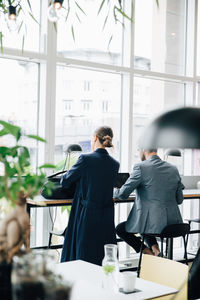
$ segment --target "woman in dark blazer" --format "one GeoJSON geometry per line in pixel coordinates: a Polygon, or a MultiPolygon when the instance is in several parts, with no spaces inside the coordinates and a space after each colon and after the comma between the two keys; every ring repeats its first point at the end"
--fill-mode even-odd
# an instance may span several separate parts
{"type": "Polygon", "coordinates": [[[96,264],[101,265],[104,255],[104,245],[112,243],[116,244],[116,235],[114,221],[113,189],[119,167],[119,163],[109,155],[105,148],[114,146],[112,144],[113,133],[111,128],[107,127],[101,127],[95,131],[92,143],[92,148],[93,152],[89,154],[85,154],[80,156],[77,162],[63,177],[61,182],[63,187],[68,187],[74,182],[76,182],[76,189],[64,242],[61,259],[61,262],[64,262],[79,259],[96,264]]]}

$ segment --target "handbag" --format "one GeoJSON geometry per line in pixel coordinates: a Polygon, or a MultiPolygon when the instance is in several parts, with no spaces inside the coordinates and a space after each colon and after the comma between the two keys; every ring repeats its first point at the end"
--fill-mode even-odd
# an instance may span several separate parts
{"type": "Polygon", "coordinates": [[[55,173],[52,175],[48,176],[43,188],[41,192],[41,195],[46,199],[73,199],[75,192],[76,187],[76,183],[73,183],[70,187],[66,188],[63,188],[61,183],[60,182],[63,175],[63,174],[67,172],[68,171],[62,171],[55,173]],[[50,189],[50,193],[49,191],[50,189]]]}

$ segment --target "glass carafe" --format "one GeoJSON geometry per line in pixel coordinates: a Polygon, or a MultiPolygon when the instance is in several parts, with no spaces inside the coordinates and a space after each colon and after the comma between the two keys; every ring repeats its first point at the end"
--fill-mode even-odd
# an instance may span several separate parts
{"type": "Polygon", "coordinates": [[[119,268],[117,256],[117,245],[113,244],[108,244],[104,245],[104,250],[105,254],[104,258],[102,262],[103,272],[103,288],[107,290],[112,290],[110,291],[118,292],[119,288],[119,284],[118,286],[119,280],[119,268]]]}

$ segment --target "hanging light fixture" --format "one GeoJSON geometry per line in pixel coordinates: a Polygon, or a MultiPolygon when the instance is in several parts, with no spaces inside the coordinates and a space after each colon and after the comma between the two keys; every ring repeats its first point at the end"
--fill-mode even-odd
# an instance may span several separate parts
{"type": "Polygon", "coordinates": [[[16,7],[11,5],[8,7],[8,16],[9,20],[14,21],[12,20],[16,21],[17,18],[16,13],[16,7]]]}
{"type": "Polygon", "coordinates": [[[64,0],[54,0],[53,4],[48,7],[47,15],[50,22],[57,22],[60,17],[62,6],[64,0]]]}
{"type": "Polygon", "coordinates": [[[9,2],[10,6],[9,4],[7,11],[8,9],[8,14],[6,19],[8,28],[9,28],[9,31],[12,32],[16,31],[18,28],[19,24],[17,16],[17,6],[19,5],[19,1],[18,4],[16,6],[12,5],[11,6],[11,2],[9,2]]]}
{"type": "Polygon", "coordinates": [[[63,1],[65,0],[55,0],[53,4],[54,8],[57,9],[61,9],[62,7],[63,1]]]}

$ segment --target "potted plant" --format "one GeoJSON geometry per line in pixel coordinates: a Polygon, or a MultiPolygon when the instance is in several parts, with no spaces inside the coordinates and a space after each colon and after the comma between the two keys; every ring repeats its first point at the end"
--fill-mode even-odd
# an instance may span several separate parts
{"type": "MultiPolygon", "coordinates": [[[[30,156],[29,149],[22,144],[23,138],[33,139],[39,142],[45,142],[45,140],[38,136],[25,134],[20,127],[11,124],[4,121],[0,120],[0,138],[9,136],[10,145],[4,145],[0,146],[0,212],[1,210],[1,204],[5,202],[13,208],[0,220],[0,293],[1,297],[5,293],[9,293],[11,262],[14,255],[22,253],[22,246],[24,246],[23,252],[28,252],[30,248],[29,238],[30,230],[30,222],[29,217],[26,211],[26,198],[34,198],[40,191],[44,184],[46,177],[44,172],[44,168],[54,168],[54,166],[50,164],[44,164],[38,168],[37,173],[33,173],[31,170],[30,156]]],[[[49,182],[50,186],[46,186],[47,191],[50,192],[50,188],[52,188],[52,184],[49,182]]],[[[10,295],[6,295],[6,299],[9,299],[10,295]]]]}

